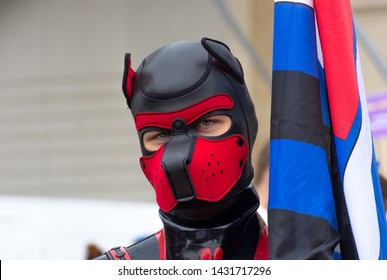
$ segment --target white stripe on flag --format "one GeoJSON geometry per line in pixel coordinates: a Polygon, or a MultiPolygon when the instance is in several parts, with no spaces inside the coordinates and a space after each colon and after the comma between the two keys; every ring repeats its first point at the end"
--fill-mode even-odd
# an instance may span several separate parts
{"type": "Polygon", "coordinates": [[[315,30],[316,38],[317,56],[318,60],[323,68],[324,68],[323,56],[322,54],[321,43],[319,33],[316,17],[316,14],[315,17],[315,30]]]}
{"type": "Polygon", "coordinates": [[[312,0],[295,0],[291,1],[287,0],[274,0],[275,4],[277,2],[284,2],[295,3],[299,3],[304,4],[311,7],[312,8],[314,8],[314,1],[312,0]]]}
{"type": "Polygon", "coordinates": [[[359,54],[357,53],[356,67],[358,86],[360,98],[360,105],[362,109],[362,122],[360,134],[347,165],[344,175],[344,190],[351,223],[359,257],[359,259],[379,259],[380,239],[379,230],[371,170],[372,158],[373,151],[370,124],[366,102],[364,85],[359,58],[359,54]]]}

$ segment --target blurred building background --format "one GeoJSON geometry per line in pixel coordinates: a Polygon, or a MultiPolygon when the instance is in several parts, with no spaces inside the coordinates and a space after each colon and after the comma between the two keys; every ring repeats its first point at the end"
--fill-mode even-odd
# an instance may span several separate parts
{"type": "MultiPolygon", "coordinates": [[[[260,126],[254,154],[258,152],[269,137],[273,0],[195,0],[144,0],[140,1],[130,0],[0,0],[0,196],[37,198],[96,199],[109,203],[116,200],[119,205],[140,201],[154,203],[154,194],[138,165],[140,151],[132,117],[125,103],[121,88],[124,53],[132,53],[133,68],[137,68],[143,58],[157,48],[167,43],[179,40],[199,40],[204,36],[221,40],[227,43],[236,57],[240,59],[245,70],[247,83],[255,104],[260,126]]],[[[367,94],[371,96],[387,91],[387,2],[383,0],[352,0],[358,33],[358,39],[367,94]]],[[[381,173],[387,176],[387,141],[383,134],[374,140],[381,173]]],[[[0,221],[6,210],[0,207],[0,221]]],[[[35,258],[48,256],[43,254],[35,258]]]]}

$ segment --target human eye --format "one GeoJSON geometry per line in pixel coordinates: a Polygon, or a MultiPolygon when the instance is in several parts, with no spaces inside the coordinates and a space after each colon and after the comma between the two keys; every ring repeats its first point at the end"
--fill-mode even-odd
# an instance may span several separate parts
{"type": "Polygon", "coordinates": [[[165,132],[161,132],[159,133],[154,137],[159,141],[165,141],[163,140],[168,139],[170,138],[170,134],[165,132]]]}
{"type": "Polygon", "coordinates": [[[145,148],[150,151],[155,151],[157,150],[170,139],[171,136],[169,132],[162,131],[158,130],[149,130],[144,133],[143,136],[142,140],[145,148]]]}
{"type": "Polygon", "coordinates": [[[195,130],[196,134],[203,136],[219,136],[223,134],[229,130],[231,126],[232,122],[230,117],[226,115],[217,115],[206,118],[198,123],[195,127],[195,130]]]}
{"type": "Polygon", "coordinates": [[[201,130],[201,129],[205,130],[206,129],[210,129],[214,124],[214,120],[213,120],[209,118],[210,119],[206,119],[200,122],[200,123],[196,125],[196,129],[201,130]]]}

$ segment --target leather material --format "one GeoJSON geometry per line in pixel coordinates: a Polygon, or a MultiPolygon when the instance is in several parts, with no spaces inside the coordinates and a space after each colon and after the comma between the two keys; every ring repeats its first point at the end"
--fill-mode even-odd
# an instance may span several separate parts
{"type": "Polygon", "coordinates": [[[257,216],[256,211],[259,205],[259,199],[251,184],[253,176],[253,168],[251,160],[253,146],[258,130],[258,124],[253,103],[245,84],[243,70],[239,62],[224,43],[204,37],[200,42],[188,41],[176,42],[160,48],[145,58],[134,74],[130,67],[131,63],[130,56],[126,55],[123,85],[124,95],[133,115],[138,133],[142,152],[140,163],[144,173],[155,189],[157,201],[160,207],[160,216],[164,225],[163,230],[141,242],[125,248],[130,259],[250,259],[267,257],[267,232],[263,223],[257,216]],[[213,137],[206,137],[196,134],[195,125],[213,115],[226,115],[231,119],[232,125],[224,134],[213,137]],[[156,129],[171,134],[170,140],[164,144],[156,151],[150,151],[145,148],[142,138],[145,132],[156,129]]]}
{"type": "Polygon", "coordinates": [[[192,137],[183,132],[178,136],[173,136],[171,141],[157,151],[154,155],[140,158],[142,169],[147,178],[154,188],[156,195],[156,200],[160,208],[164,211],[169,212],[179,202],[184,202],[198,199],[210,202],[216,202],[222,199],[230,190],[241,177],[248,155],[247,141],[240,135],[234,135],[224,139],[214,140],[210,140],[199,137],[192,137]]]}
{"type": "MultiPolygon", "coordinates": [[[[201,42],[185,41],[173,43],[160,48],[145,58],[135,73],[131,86],[131,95],[126,91],[127,102],[131,109],[138,130],[143,157],[140,161],[146,176],[153,184],[159,205],[164,211],[169,211],[180,204],[188,206],[193,204],[187,202],[196,200],[217,202],[227,196],[233,196],[248,186],[253,177],[253,168],[251,162],[251,154],[258,128],[254,107],[243,79],[243,70],[239,62],[232,54],[227,46],[219,41],[203,38],[201,42]],[[227,180],[225,186],[219,186],[215,180],[209,188],[228,191],[221,194],[211,190],[206,194],[198,196],[199,191],[193,181],[199,176],[192,176],[193,172],[198,175],[202,170],[193,170],[194,164],[189,163],[199,146],[203,149],[197,153],[209,153],[214,145],[209,144],[199,145],[199,140],[192,140],[196,137],[193,131],[193,125],[206,115],[226,114],[232,121],[232,126],[225,134],[207,139],[216,141],[233,137],[239,137],[246,142],[247,156],[243,148],[237,164],[242,161],[243,168],[240,174],[239,164],[236,168],[236,179],[231,189],[227,180]],[[155,153],[163,153],[162,157],[146,149],[142,142],[143,134],[150,129],[160,129],[168,131],[172,134],[173,124],[177,119],[181,119],[187,127],[187,134],[172,135],[172,139],[155,153]],[[156,156],[158,161],[162,158],[162,165],[157,165],[147,169],[147,162],[156,156]]],[[[226,153],[231,150],[232,145],[225,145],[222,153],[226,153]]],[[[211,174],[204,179],[213,178],[211,174]]]]}
{"type": "MultiPolygon", "coordinates": [[[[268,259],[268,234],[266,225],[256,211],[257,209],[257,197],[251,186],[238,196],[239,200],[230,211],[204,223],[198,219],[187,224],[182,224],[180,220],[175,220],[176,215],[160,211],[160,216],[164,226],[162,230],[135,244],[124,248],[128,253],[129,258],[133,260],[151,260],[158,259],[162,260],[183,259],[203,260],[212,259],[233,259],[237,260],[248,259],[268,259]]],[[[120,254],[121,258],[113,258],[110,251],[96,259],[123,259],[120,254]]],[[[112,250],[122,250],[123,247],[117,247],[112,250]]]]}
{"type": "Polygon", "coordinates": [[[207,224],[197,225],[183,225],[174,220],[172,216],[167,213],[160,211],[160,216],[164,226],[166,255],[166,259],[171,259],[186,260],[191,259],[195,260],[204,259],[254,259],[258,242],[263,226],[258,218],[258,214],[256,213],[257,207],[253,193],[248,192],[240,196],[244,198],[244,205],[236,205],[232,212],[224,215],[223,220],[218,218],[217,221],[213,220],[207,224]]]}

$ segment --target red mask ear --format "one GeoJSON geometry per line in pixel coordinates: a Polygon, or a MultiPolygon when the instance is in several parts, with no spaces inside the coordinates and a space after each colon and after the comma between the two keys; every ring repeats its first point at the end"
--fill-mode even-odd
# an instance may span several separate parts
{"type": "Polygon", "coordinates": [[[131,55],[130,53],[126,53],[125,56],[124,64],[125,66],[124,70],[122,87],[124,95],[127,101],[129,108],[131,107],[130,105],[130,101],[132,93],[132,81],[135,74],[134,70],[131,67],[131,55]]]}

